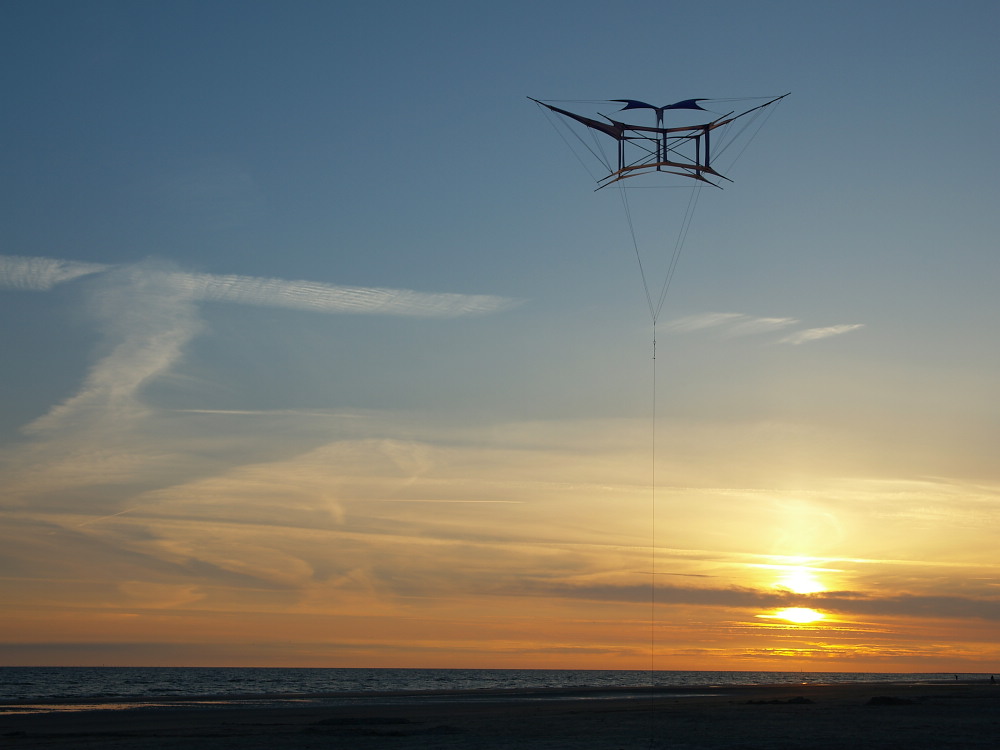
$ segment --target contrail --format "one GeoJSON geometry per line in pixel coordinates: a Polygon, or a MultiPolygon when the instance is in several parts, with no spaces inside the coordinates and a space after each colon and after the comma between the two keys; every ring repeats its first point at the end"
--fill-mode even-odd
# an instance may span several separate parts
{"type": "Polygon", "coordinates": [[[34,291],[46,291],[61,283],[83,276],[105,271],[113,267],[103,264],[85,263],[38,257],[12,256],[0,256],[0,287],[17,290],[34,291]]]}
{"type": "Polygon", "coordinates": [[[511,306],[513,301],[499,296],[444,293],[425,293],[416,291],[373,287],[347,287],[307,281],[294,281],[233,275],[175,274],[176,284],[190,290],[194,299],[306,310],[323,313],[367,313],[404,315],[426,317],[451,317],[468,314],[492,312],[511,306]]]}
{"type": "MultiPolygon", "coordinates": [[[[290,280],[233,275],[218,275],[169,271],[150,271],[163,274],[166,282],[195,301],[223,302],[304,310],[322,313],[379,314],[421,317],[452,317],[501,311],[518,304],[519,300],[493,295],[472,295],[452,293],[429,293],[403,289],[343,286],[303,280],[290,280]]],[[[57,285],[83,276],[106,272],[121,266],[69,261],[49,258],[0,255],[0,288],[28,291],[47,291],[57,285]]]]}
{"type": "Polygon", "coordinates": [[[139,509],[138,505],[137,507],[128,508],[118,512],[90,519],[76,525],[77,528],[89,525],[125,514],[139,509]]]}
{"type": "Polygon", "coordinates": [[[9,497],[28,496],[65,487],[125,484],[135,478],[140,467],[155,471],[171,460],[172,453],[157,451],[138,437],[149,426],[154,410],[141,396],[143,386],[170,372],[183,358],[188,343],[204,329],[198,310],[200,303],[226,302],[328,313],[377,314],[418,317],[452,317],[498,311],[518,303],[515,299],[486,295],[438,294],[397,289],[350,287],[306,281],[183,272],[153,261],[119,265],[84,263],[48,258],[0,255],[0,289],[43,291],[84,276],[94,276],[86,290],[87,307],[107,339],[103,355],[92,364],[79,390],[21,429],[32,440],[20,451],[21,469],[4,486],[9,497]]]}

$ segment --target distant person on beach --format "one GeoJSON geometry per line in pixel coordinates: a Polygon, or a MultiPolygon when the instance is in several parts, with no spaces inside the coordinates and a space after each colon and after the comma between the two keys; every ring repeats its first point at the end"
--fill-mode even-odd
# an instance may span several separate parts
{"type": "Polygon", "coordinates": [[[991,674],[990,681],[992,684],[996,684],[995,676],[991,674]]]}

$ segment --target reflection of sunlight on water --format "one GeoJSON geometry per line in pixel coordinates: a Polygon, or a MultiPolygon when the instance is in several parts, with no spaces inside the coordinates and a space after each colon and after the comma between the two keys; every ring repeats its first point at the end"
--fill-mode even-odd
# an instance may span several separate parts
{"type": "Polygon", "coordinates": [[[65,713],[87,711],[124,711],[137,709],[160,708],[244,707],[281,705],[295,703],[308,703],[308,699],[292,698],[258,699],[248,698],[234,698],[232,699],[214,699],[148,700],[93,702],[25,703],[0,705],[0,715],[59,713],[65,713]]]}

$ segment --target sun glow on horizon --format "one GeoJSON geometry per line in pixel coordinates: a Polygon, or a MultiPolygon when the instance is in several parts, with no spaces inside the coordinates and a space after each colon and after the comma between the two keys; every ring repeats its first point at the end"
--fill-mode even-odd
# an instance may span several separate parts
{"type": "MultiPolygon", "coordinates": [[[[827,591],[829,587],[820,579],[820,574],[830,572],[828,569],[809,565],[812,559],[797,557],[793,558],[781,558],[781,562],[756,566],[773,571],[778,578],[771,584],[771,588],[797,595],[809,595],[827,591]]],[[[782,620],[797,625],[806,625],[827,619],[826,615],[816,610],[806,607],[792,606],[773,610],[768,613],[755,615],[760,619],[782,620]]]]}
{"type": "Polygon", "coordinates": [[[778,619],[797,624],[809,624],[825,620],[826,616],[822,613],[814,609],[799,607],[793,607],[776,610],[771,615],[757,615],[757,617],[771,619],[778,619]]]}
{"type": "Polygon", "coordinates": [[[774,586],[785,588],[797,594],[811,594],[826,591],[826,587],[815,574],[815,570],[804,566],[796,566],[788,569],[774,586]]]}
{"type": "Polygon", "coordinates": [[[831,574],[835,575],[844,572],[840,570],[822,566],[822,561],[815,558],[774,556],[775,563],[751,563],[748,567],[767,570],[775,575],[777,579],[770,584],[771,588],[782,589],[797,594],[813,594],[827,591],[831,588],[824,579],[831,574]]]}

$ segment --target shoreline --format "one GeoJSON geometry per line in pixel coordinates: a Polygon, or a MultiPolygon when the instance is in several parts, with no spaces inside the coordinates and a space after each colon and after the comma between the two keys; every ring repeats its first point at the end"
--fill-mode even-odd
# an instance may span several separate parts
{"type": "Polygon", "coordinates": [[[656,685],[567,687],[415,689],[320,692],[239,692],[192,694],[106,695],[36,697],[14,700],[0,700],[0,716],[35,706],[47,706],[54,710],[64,707],[68,710],[84,710],[82,706],[93,706],[92,710],[121,710],[143,706],[168,708],[181,704],[213,704],[218,705],[307,703],[330,706],[364,703],[388,703],[461,699],[477,701],[510,700],[564,700],[591,699],[707,696],[718,695],[722,690],[735,692],[867,687],[888,689],[914,687],[982,686],[988,683],[982,679],[963,679],[954,681],[940,680],[880,682],[796,682],[737,685],[717,684],[695,685],[656,685]]]}
{"type": "MultiPolygon", "coordinates": [[[[477,748],[484,750],[542,749],[619,750],[627,747],[786,750],[832,750],[852,746],[885,750],[954,747],[994,747],[1000,737],[1000,685],[968,681],[926,683],[870,683],[668,688],[617,688],[400,692],[372,695],[170,696],[150,707],[148,698],[114,702],[120,709],[86,710],[82,701],[47,702],[63,710],[0,715],[0,740],[9,748],[91,748],[215,750],[328,747],[364,750],[405,750],[477,748]]],[[[6,703],[1,708],[29,706],[6,703]]]]}

